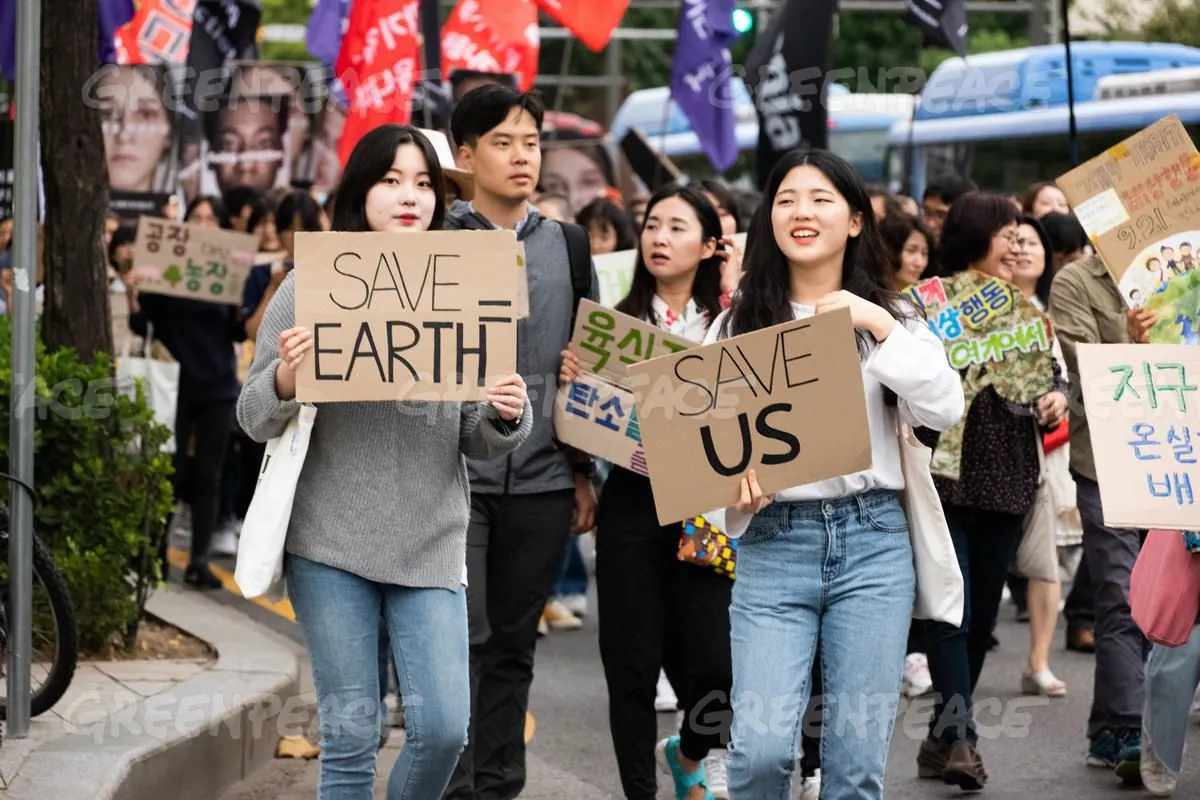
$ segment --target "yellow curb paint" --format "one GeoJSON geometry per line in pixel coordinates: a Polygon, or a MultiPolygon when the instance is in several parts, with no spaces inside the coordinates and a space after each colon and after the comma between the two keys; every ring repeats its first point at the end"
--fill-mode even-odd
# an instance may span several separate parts
{"type": "MultiPolygon", "coordinates": [[[[295,614],[289,599],[285,598],[279,601],[272,601],[265,597],[251,598],[257,604],[290,621],[295,622],[295,614]]],[[[210,569],[221,581],[224,589],[241,597],[242,594],[236,583],[232,574],[216,564],[210,564],[210,569]]],[[[184,550],[177,548],[168,548],[168,560],[171,565],[184,570],[189,562],[189,556],[184,550]]]]}

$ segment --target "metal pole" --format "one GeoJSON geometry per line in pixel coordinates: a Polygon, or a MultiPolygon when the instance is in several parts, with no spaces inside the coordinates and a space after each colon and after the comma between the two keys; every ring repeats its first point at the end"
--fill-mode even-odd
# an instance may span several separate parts
{"type": "MultiPolygon", "coordinates": [[[[26,402],[27,392],[32,392],[35,368],[35,309],[39,175],[38,145],[41,0],[22,0],[17,7],[14,180],[13,288],[12,319],[11,469],[17,478],[31,486],[33,482],[34,404],[26,402]]],[[[30,720],[31,617],[33,500],[19,485],[12,482],[9,553],[10,586],[9,631],[9,657],[7,681],[7,732],[10,737],[25,738],[30,720]]]]}
{"type": "Polygon", "coordinates": [[[1072,57],[1069,18],[1069,0],[1060,0],[1060,9],[1063,38],[1065,48],[1069,122],[1069,155],[1071,166],[1075,167],[1079,165],[1077,124],[1075,111],[1074,72],[1072,57]]]}

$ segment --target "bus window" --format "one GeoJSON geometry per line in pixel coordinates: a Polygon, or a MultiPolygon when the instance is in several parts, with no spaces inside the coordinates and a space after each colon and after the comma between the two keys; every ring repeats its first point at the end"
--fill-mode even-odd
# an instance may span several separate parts
{"type": "Polygon", "coordinates": [[[887,148],[888,130],[864,130],[862,131],[831,131],[829,137],[829,146],[831,151],[845,159],[855,167],[864,181],[875,182],[884,180],[885,153],[887,148]]]}

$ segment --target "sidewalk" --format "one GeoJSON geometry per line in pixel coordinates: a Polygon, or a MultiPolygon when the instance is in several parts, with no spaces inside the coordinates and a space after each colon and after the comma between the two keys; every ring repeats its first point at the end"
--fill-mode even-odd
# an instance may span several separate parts
{"type": "Polygon", "coordinates": [[[5,739],[0,747],[0,798],[7,800],[141,800],[164,797],[174,800],[210,800],[272,758],[280,736],[308,723],[308,705],[298,697],[299,659],[295,645],[257,624],[238,611],[192,591],[171,584],[151,597],[148,612],[208,643],[219,654],[212,660],[93,662],[81,664],[66,696],[48,713],[33,720],[27,739],[5,739]]]}

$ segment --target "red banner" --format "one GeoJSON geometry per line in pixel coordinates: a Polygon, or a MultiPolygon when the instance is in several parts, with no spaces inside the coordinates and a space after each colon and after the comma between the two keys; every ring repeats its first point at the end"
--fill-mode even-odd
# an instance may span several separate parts
{"type": "Polygon", "coordinates": [[[121,64],[151,64],[156,63],[185,64],[188,51],[196,0],[140,0],[134,16],[128,23],[117,30],[115,39],[116,61],[121,64]]]}
{"type": "Polygon", "coordinates": [[[373,128],[388,123],[406,124],[410,121],[413,91],[419,75],[419,0],[355,0],[335,69],[345,90],[349,106],[339,149],[339,158],[343,167],[358,140],[373,128]]]}
{"type": "Polygon", "coordinates": [[[454,12],[442,28],[442,66],[445,75],[449,76],[457,69],[491,73],[515,74],[522,91],[531,90],[537,77],[539,46],[537,10],[534,0],[459,0],[454,12]]]}
{"type": "Polygon", "coordinates": [[[537,0],[539,6],[557,22],[569,30],[592,51],[600,51],[606,47],[615,29],[619,24],[629,4],[629,0],[537,0]]]}

